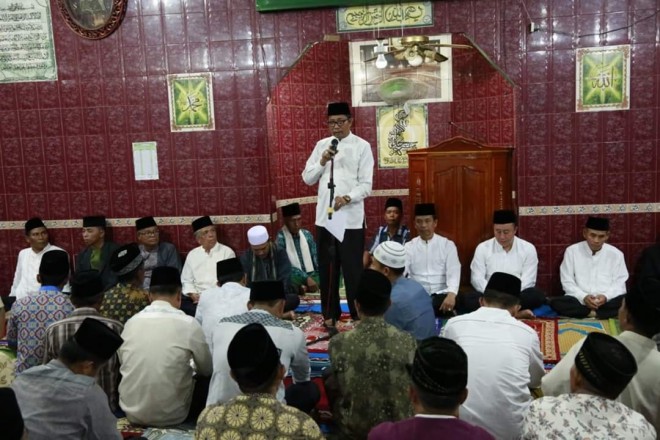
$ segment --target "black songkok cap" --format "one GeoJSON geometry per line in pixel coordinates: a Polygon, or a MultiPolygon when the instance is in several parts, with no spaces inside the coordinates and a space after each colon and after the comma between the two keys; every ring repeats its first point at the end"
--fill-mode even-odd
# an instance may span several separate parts
{"type": "Polygon", "coordinates": [[[29,219],[25,224],[25,234],[28,235],[31,231],[31,230],[36,228],[43,227],[45,228],[45,225],[41,219],[37,217],[36,217],[29,219]]]}
{"type": "Polygon", "coordinates": [[[349,105],[345,102],[337,102],[328,104],[328,109],[327,116],[341,115],[345,115],[350,117],[351,114],[349,105]]]}
{"type": "Polygon", "coordinates": [[[241,328],[230,342],[227,353],[228,363],[239,385],[251,388],[257,388],[263,385],[272,378],[276,370],[280,364],[279,353],[268,332],[261,323],[251,323],[241,328]]]}
{"type": "Polygon", "coordinates": [[[43,255],[39,267],[39,274],[58,277],[63,276],[69,273],[69,258],[67,253],[62,250],[50,250],[43,255]]]}
{"type": "Polygon", "coordinates": [[[98,227],[105,228],[106,226],[106,218],[103,216],[85,216],[87,217],[83,217],[83,226],[84,228],[91,227],[98,227]]]}
{"type": "Polygon", "coordinates": [[[112,253],[109,264],[112,271],[119,276],[125,275],[135,270],[138,266],[144,262],[144,258],[142,256],[138,245],[134,243],[129,243],[131,244],[124,245],[118,248],[112,253]]]}
{"type": "Polygon", "coordinates": [[[493,216],[493,224],[501,224],[516,223],[516,215],[514,211],[510,210],[495,210],[493,216]]]}
{"type": "Polygon", "coordinates": [[[216,264],[216,268],[217,278],[219,279],[224,276],[231,275],[238,273],[243,273],[243,268],[238,258],[231,258],[219,261],[216,264]]]}
{"type": "Polygon", "coordinates": [[[122,344],[124,340],[118,334],[102,322],[93,318],[86,318],[82,323],[76,332],[73,337],[76,343],[87,352],[103,360],[107,360],[111,358],[122,344]]]}
{"type": "Polygon", "coordinates": [[[138,231],[150,227],[157,226],[157,224],[153,216],[147,216],[149,217],[144,217],[136,220],[135,223],[137,232],[138,231]]]}
{"type": "Polygon", "coordinates": [[[637,365],[635,359],[628,349],[619,341],[612,336],[602,333],[592,332],[586,338],[575,359],[576,368],[581,374],[593,387],[609,396],[618,396],[628,384],[637,371],[637,365]]]}
{"type": "Polygon", "coordinates": [[[380,272],[372,269],[365,269],[362,273],[358,286],[356,297],[355,299],[363,306],[371,309],[379,307],[390,298],[392,286],[388,278],[380,272]]]}
{"type": "Polygon", "coordinates": [[[103,283],[99,271],[95,270],[86,270],[82,271],[79,271],[75,273],[71,282],[71,297],[83,298],[96,296],[103,292],[103,283]]]}
{"type": "Polygon", "coordinates": [[[607,218],[590,216],[587,221],[585,225],[586,228],[595,230],[600,231],[609,231],[610,227],[609,226],[609,221],[607,218]]]}
{"type": "Polygon", "coordinates": [[[414,212],[415,216],[422,216],[431,215],[435,216],[436,212],[435,205],[431,203],[426,203],[424,204],[417,204],[416,203],[414,212]]]}
{"type": "Polygon", "coordinates": [[[385,206],[385,210],[390,207],[394,207],[398,208],[402,213],[403,209],[403,205],[401,200],[397,198],[388,198],[386,201],[385,206]]]}
{"type": "Polygon", "coordinates": [[[179,270],[177,268],[166,266],[160,266],[153,269],[151,278],[150,287],[151,288],[162,286],[182,286],[181,282],[179,270]]]}
{"type": "Polygon", "coordinates": [[[192,228],[194,232],[196,232],[201,229],[208,226],[213,226],[213,222],[209,216],[205,216],[195,219],[192,223],[192,228]]]}
{"type": "Polygon", "coordinates": [[[287,298],[282,281],[257,281],[251,283],[250,290],[250,301],[256,302],[278,300],[287,298]]]}
{"type": "Polygon", "coordinates": [[[0,430],[5,440],[19,440],[23,437],[24,429],[24,424],[20,409],[14,393],[13,389],[8,387],[2,387],[0,390],[0,430]]]}
{"type": "Polygon", "coordinates": [[[299,203],[292,203],[281,207],[283,217],[290,217],[296,215],[300,215],[301,213],[300,207],[299,203]]]}
{"type": "Polygon", "coordinates": [[[412,381],[417,387],[434,395],[452,397],[462,392],[467,387],[468,367],[467,356],[462,348],[453,340],[434,336],[421,341],[416,350],[413,363],[409,369],[412,381]]]}
{"type": "Polygon", "coordinates": [[[521,281],[517,276],[502,272],[496,272],[491,275],[486,287],[485,290],[491,290],[517,297],[520,297],[521,291],[521,281]]]}

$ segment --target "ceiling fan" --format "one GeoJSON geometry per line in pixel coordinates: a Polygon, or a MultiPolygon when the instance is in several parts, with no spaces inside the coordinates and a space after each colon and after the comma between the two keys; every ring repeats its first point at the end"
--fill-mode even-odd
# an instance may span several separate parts
{"type": "Polygon", "coordinates": [[[459,44],[432,43],[428,36],[419,35],[402,37],[396,41],[398,39],[390,39],[386,46],[385,39],[378,40],[377,46],[374,47],[374,57],[365,60],[364,62],[376,61],[376,67],[380,69],[387,67],[386,55],[392,55],[397,59],[402,60],[406,60],[410,66],[416,67],[426,62],[436,62],[438,63],[446,61],[448,58],[437,51],[436,48],[443,47],[447,47],[459,49],[472,49],[471,45],[459,44]],[[388,47],[393,49],[388,51],[388,47]]]}

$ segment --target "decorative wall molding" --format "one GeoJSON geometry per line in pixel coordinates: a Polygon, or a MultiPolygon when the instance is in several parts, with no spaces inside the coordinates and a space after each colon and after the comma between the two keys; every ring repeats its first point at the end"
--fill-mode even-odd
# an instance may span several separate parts
{"type": "Polygon", "coordinates": [[[660,212],[660,203],[629,203],[627,204],[608,204],[586,205],[570,205],[548,206],[525,206],[519,207],[519,216],[551,216],[574,215],[596,215],[619,214],[654,213],[660,212]]]}

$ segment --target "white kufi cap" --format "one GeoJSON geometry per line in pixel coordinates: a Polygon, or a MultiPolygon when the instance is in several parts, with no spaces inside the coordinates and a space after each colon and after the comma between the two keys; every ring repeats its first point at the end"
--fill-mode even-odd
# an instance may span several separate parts
{"type": "Polygon", "coordinates": [[[262,245],[268,241],[269,237],[268,231],[265,227],[261,225],[257,225],[249,229],[247,233],[249,244],[255,246],[262,245]]]}
{"type": "Polygon", "coordinates": [[[386,266],[397,269],[406,267],[406,252],[403,245],[394,241],[386,241],[378,245],[373,254],[373,257],[380,263],[386,266]]]}

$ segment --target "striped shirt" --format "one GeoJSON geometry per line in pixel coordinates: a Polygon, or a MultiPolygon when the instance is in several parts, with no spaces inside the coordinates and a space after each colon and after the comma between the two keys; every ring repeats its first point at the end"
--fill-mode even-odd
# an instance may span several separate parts
{"type": "MultiPolygon", "coordinates": [[[[43,364],[47,364],[51,359],[57,359],[60,350],[63,344],[77,331],[83,320],[89,317],[96,319],[102,322],[118,334],[121,334],[123,330],[123,325],[118,321],[101,316],[99,312],[95,309],[90,307],[82,307],[74,310],[67,318],[52,324],[46,330],[43,364]]],[[[111,409],[115,411],[118,407],[119,363],[117,355],[115,353],[111,359],[100,368],[97,378],[98,385],[102,388],[108,397],[111,409]]]]}

